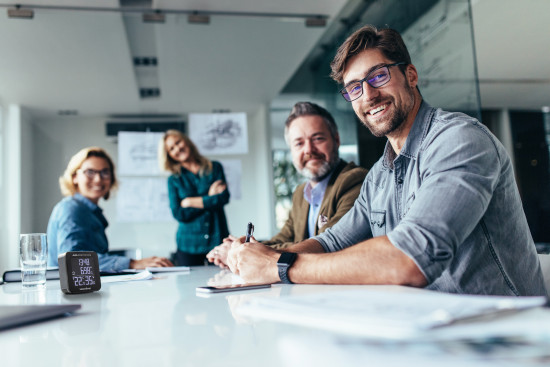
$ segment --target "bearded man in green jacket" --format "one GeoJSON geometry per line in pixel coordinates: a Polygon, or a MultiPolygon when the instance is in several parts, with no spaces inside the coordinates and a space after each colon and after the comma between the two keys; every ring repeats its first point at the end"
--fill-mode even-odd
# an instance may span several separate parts
{"type": "MultiPolygon", "coordinates": [[[[308,181],[298,186],[293,194],[292,207],[289,217],[280,232],[271,239],[262,243],[274,248],[281,249],[321,233],[335,224],[354,204],[368,170],[356,165],[352,162],[348,163],[339,158],[338,149],[340,145],[340,139],[337,126],[331,114],[321,106],[308,102],[298,102],[294,106],[285,124],[285,139],[290,149],[294,166],[308,181]]],[[[223,243],[209,252],[206,259],[221,267],[226,267],[226,256],[232,242],[238,238],[230,235],[223,243]]]]}

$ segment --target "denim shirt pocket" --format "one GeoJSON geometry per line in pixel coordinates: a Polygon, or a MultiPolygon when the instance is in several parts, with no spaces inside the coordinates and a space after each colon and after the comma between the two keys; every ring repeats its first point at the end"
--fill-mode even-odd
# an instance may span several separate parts
{"type": "Polygon", "coordinates": [[[384,210],[372,210],[370,218],[370,222],[371,228],[373,235],[373,237],[381,236],[386,234],[386,211],[384,210]]]}

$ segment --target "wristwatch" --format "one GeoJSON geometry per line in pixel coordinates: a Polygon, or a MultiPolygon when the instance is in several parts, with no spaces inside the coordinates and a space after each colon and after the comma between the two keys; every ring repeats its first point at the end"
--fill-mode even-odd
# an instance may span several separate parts
{"type": "Polygon", "coordinates": [[[295,261],[297,257],[297,253],[287,252],[283,252],[279,258],[277,262],[278,269],[278,273],[281,281],[281,283],[288,284],[293,284],[293,282],[289,279],[288,274],[288,269],[292,266],[295,261]]]}

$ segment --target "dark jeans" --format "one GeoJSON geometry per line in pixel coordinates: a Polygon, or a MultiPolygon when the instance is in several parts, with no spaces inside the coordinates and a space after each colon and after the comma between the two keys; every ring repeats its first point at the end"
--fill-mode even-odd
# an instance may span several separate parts
{"type": "Polygon", "coordinates": [[[206,258],[206,254],[191,254],[178,250],[172,254],[172,259],[171,259],[175,266],[189,266],[208,265],[209,263],[206,258]]]}

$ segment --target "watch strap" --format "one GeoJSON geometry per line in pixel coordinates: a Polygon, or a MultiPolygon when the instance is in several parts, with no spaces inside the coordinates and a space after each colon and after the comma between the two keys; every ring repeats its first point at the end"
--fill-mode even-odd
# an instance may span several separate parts
{"type": "Polygon", "coordinates": [[[288,271],[295,261],[297,257],[297,253],[287,252],[283,252],[279,258],[278,262],[277,262],[279,278],[283,284],[295,284],[288,278],[288,271]]]}

